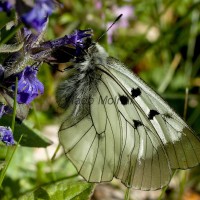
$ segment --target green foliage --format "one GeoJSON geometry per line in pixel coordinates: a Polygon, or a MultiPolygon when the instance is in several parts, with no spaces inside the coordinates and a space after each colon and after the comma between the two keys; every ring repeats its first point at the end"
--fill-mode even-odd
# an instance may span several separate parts
{"type": "MultiPolygon", "coordinates": [[[[42,134],[39,130],[35,129],[29,125],[27,121],[24,120],[22,123],[19,123],[15,122],[14,135],[14,137],[15,141],[19,141],[21,135],[23,135],[21,140],[19,144],[22,146],[33,147],[46,147],[52,144],[52,143],[49,139],[42,135],[42,134]]],[[[11,117],[9,116],[4,116],[1,120],[0,118],[0,122],[2,126],[9,126],[11,123],[11,117]]]]}
{"type": "Polygon", "coordinates": [[[91,184],[83,182],[74,182],[70,180],[63,180],[51,184],[45,185],[47,186],[42,186],[33,191],[26,194],[18,198],[18,200],[32,200],[37,199],[54,200],[52,199],[59,200],[64,200],[62,199],[69,200],[79,200],[88,199],[92,190],[93,190],[93,184],[91,184]]]}

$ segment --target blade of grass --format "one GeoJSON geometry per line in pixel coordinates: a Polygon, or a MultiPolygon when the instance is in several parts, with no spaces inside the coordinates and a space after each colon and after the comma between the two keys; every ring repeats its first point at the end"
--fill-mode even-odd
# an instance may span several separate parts
{"type": "Polygon", "coordinates": [[[163,188],[162,189],[161,193],[157,200],[162,200],[164,197],[166,191],[168,187],[168,185],[163,188]]]}
{"type": "Polygon", "coordinates": [[[181,55],[178,53],[177,53],[174,58],[169,68],[167,73],[159,87],[158,90],[159,93],[163,93],[167,88],[170,83],[177,68],[181,60],[181,55]]]}
{"type": "MultiPolygon", "coordinates": [[[[8,147],[7,149],[6,156],[5,161],[6,159],[6,164],[4,168],[1,173],[0,178],[0,188],[2,185],[2,183],[4,179],[5,175],[9,165],[10,164],[16,150],[18,146],[20,141],[21,141],[22,135],[21,136],[17,144],[14,148],[12,147],[8,147]]],[[[18,80],[16,76],[15,87],[15,93],[13,107],[13,115],[11,127],[13,133],[14,133],[15,119],[16,115],[17,101],[17,96],[18,80]]]]}
{"type": "MultiPolygon", "coordinates": [[[[48,153],[47,148],[43,149],[45,150],[45,152],[49,166],[52,176],[52,181],[56,181],[56,174],[54,173],[52,160],[50,159],[49,152],[48,153]]],[[[36,126],[40,131],[41,129],[41,125],[38,118],[35,105],[34,102],[32,102],[33,112],[36,124],[36,126]]]]}
{"type": "MultiPolygon", "coordinates": [[[[199,31],[198,26],[200,15],[198,8],[196,8],[192,11],[191,18],[191,24],[189,37],[188,41],[187,56],[185,64],[185,75],[186,85],[190,85],[190,81],[192,73],[192,69],[193,63],[192,59],[194,55],[195,46],[196,42],[196,39],[198,35],[199,31]]],[[[194,0],[194,4],[197,3],[199,3],[199,0],[194,0]]]]}
{"type": "Polygon", "coordinates": [[[19,141],[18,141],[16,146],[12,146],[8,148],[6,156],[6,164],[1,173],[0,178],[0,187],[2,187],[2,184],[7,170],[11,162],[15,152],[16,152],[16,151],[23,136],[24,135],[21,135],[19,141]]]}
{"type": "MultiPolygon", "coordinates": [[[[163,187],[160,195],[157,200],[163,200],[165,195],[165,193],[167,189],[169,186],[168,184],[167,186],[163,187]]],[[[176,174],[177,170],[174,170],[172,174],[172,179],[175,174],[176,174]]]]}
{"type": "Polygon", "coordinates": [[[51,159],[51,162],[53,162],[61,146],[59,143],[51,159]]]}
{"type": "Polygon", "coordinates": [[[127,188],[126,190],[124,199],[126,200],[130,200],[130,194],[131,188],[127,188]]]}
{"type": "MultiPolygon", "coordinates": [[[[196,41],[196,40],[198,33],[198,28],[197,28],[199,21],[200,15],[198,9],[194,9],[192,12],[191,18],[191,22],[190,33],[188,43],[187,58],[185,66],[185,73],[186,85],[190,85],[190,81],[192,73],[192,67],[193,63],[192,58],[193,58],[196,41]]],[[[178,200],[181,200],[184,193],[184,191],[187,181],[188,173],[190,172],[184,171],[183,174],[180,184],[180,188],[178,196],[178,200]]],[[[184,119],[186,120],[187,109],[188,103],[189,90],[186,86],[185,100],[184,109],[184,119]]],[[[198,0],[194,0],[194,3],[200,2],[198,0]]]]}
{"type": "Polygon", "coordinates": [[[180,190],[179,188],[178,198],[176,199],[181,200],[183,199],[183,196],[184,192],[188,177],[189,173],[189,171],[185,170],[186,171],[182,171],[181,174],[182,175],[181,178],[182,178],[180,182],[179,186],[180,190]]]}
{"type": "Polygon", "coordinates": [[[187,109],[188,105],[189,93],[189,89],[190,88],[186,87],[185,92],[185,96],[184,109],[183,118],[186,122],[187,109]]]}
{"type": "Polygon", "coordinates": [[[33,101],[32,103],[32,109],[33,107],[32,111],[33,109],[33,113],[35,121],[35,125],[37,129],[41,130],[41,125],[38,118],[35,105],[33,101]]]}

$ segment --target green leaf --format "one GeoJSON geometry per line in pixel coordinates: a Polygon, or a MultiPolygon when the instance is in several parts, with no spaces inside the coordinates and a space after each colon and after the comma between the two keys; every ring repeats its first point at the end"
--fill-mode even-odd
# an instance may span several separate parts
{"type": "Polygon", "coordinates": [[[6,53],[17,52],[18,51],[23,47],[24,43],[22,41],[21,43],[9,44],[4,44],[0,45],[0,53],[6,53]]]}
{"type": "MultiPolygon", "coordinates": [[[[40,131],[33,128],[24,120],[21,124],[17,123],[17,121],[16,121],[14,130],[14,138],[17,142],[22,134],[23,136],[21,140],[20,143],[21,146],[34,147],[46,147],[52,144],[52,143],[48,138],[44,137],[40,131]]],[[[0,125],[3,126],[9,126],[11,125],[12,117],[8,115],[7,115],[0,119],[0,125]]]]}
{"type": "Polygon", "coordinates": [[[85,200],[89,199],[89,197],[93,189],[93,184],[80,181],[81,182],[72,182],[72,180],[66,179],[61,181],[52,183],[45,186],[42,186],[35,190],[27,193],[24,195],[18,198],[18,200],[32,200],[36,199],[55,200],[85,200]]]}
{"type": "MultiPolygon", "coordinates": [[[[17,102],[16,113],[17,118],[19,118],[22,122],[25,118],[26,119],[27,116],[29,111],[29,106],[25,104],[18,104],[17,102]]],[[[1,94],[4,98],[10,107],[12,107],[14,103],[14,99],[8,94],[7,95],[6,91],[3,90],[1,94]]]]}
{"type": "Polygon", "coordinates": [[[4,168],[6,163],[4,162],[6,161],[0,161],[0,171],[4,168]]]}

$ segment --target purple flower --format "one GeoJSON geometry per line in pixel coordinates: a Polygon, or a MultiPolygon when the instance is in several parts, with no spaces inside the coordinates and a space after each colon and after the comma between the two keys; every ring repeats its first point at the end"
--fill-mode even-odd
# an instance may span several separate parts
{"type": "Polygon", "coordinates": [[[81,57],[81,55],[85,53],[84,49],[88,48],[91,44],[92,29],[88,29],[86,30],[77,30],[73,33],[69,35],[65,35],[64,37],[51,41],[47,41],[39,44],[36,48],[31,48],[30,52],[31,56],[32,59],[39,62],[50,62],[59,63],[68,62],[75,58],[76,57],[81,57]]]}
{"type": "Polygon", "coordinates": [[[80,46],[84,46],[85,42],[84,43],[85,39],[90,38],[92,34],[92,30],[91,29],[88,29],[84,30],[77,30],[73,33],[69,35],[66,35],[63,37],[55,40],[42,43],[41,46],[42,47],[54,48],[63,46],[68,45],[70,45],[76,48],[76,47],[80,46]],[[49,46],[44,46],[47,45],[49,46]]]}
{"type": "MultiPolygon", "coordinates": [[[[43,94],[44,92],[44,87],[42,83],[37,79],[37,72],[38,72],[36,68],[32,66],[28,66],[17,76],[19,77],[17,95],[17,102],[20,103],[28,104],[34,100],[39,94],[43,94]]],[[[14,87],[13,88],[14,90],[14,87]]]]}
{"type": "Polygon", "coordinates": [[[5,12],[9,15],[11,11],[12,7],[11,3],[10,2],[5,0],[1,0],[0,3],[0,11],[4,11],[5,12]]]}
{"type": "MultiPolygon", "coordinates": [[[[56,2],[52,0],[35,0],[35,3],[33,7],[28,9],[28,11],[23,11],[23,9],[21,8],[17,8],[19,14],[22,21],[26,26],[34,29],[39,32],[42,30],[49,16],[50,15],[51,15],[56,5],[56,2]]],[[[23,7],[22,5],[21,7],[23,7]]]]}
{"type": "Polygon", "coordinates": [[[7,145],[13,145],[15,144],[12,132],[13,131],[9,128],[11,127],[8,127],[0,126],[0,140],[6,144],[7,145]]]}
{"type": "Polygon", "coordinates": [[[95,8],[98,10],[102,9],[102,2],[99,0],[95,0],[94,2],[95,4],[95,8]]]}
{"type": "Polygon", "coordinates": [[[87,39],[91,38],[92,32],[91,28],[86,30],[76,30],[73,34],[66,36],[65,37],[65,45],[71,45],[75,47],[76,51],[75,56],[80,56],[81,52],[83,52],[84,49],[88,48],[91,43],[91,40],[88,44],[86,41],[87,39]]]}
{"type": "Polygon", "coordinates": [[[0,103],[0,119],[3,115],[7,114],[11,114],[12,113],[12,109],[8,106],[2,103],[0,103]]]}

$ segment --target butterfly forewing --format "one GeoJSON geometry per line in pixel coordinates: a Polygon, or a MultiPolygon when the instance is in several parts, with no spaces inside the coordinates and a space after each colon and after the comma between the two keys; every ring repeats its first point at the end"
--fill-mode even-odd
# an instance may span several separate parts
{"type": "Polygon", "coordinates": [[[140,107],[146,117],[148,117],[149,121],[153,126],[156,132],[162,141],[170,163],[170,168],[178,168],[185,169],[196,166],[200,161],[200,150],[199,139],[195,136],[193,132],[188,126],[161,98],[150,88],[140,79],[123,67],[124,65],[114,59],[110,58],[108,63],[110,74],[116,78],[116,76],[119,83],[125,84],[126,91],[133,96],[131,93],[132,90],[137,88],[140,92],[140,94],[133,98],[135,103],[140,107]]]}
{"type": "MultiPolygon", "coordinates": [[[[117,59],[107,57],[107,64],[98,64],[95,66],[96,74],[100,75],[98,79],[92,87],[89,104],[87,112],[71,121],[69,116],[62,125],[59,132],[60,141],[64,148],[66,154],[73,163],[80,174],[89,182],[95,182],[110,181],[114,177],[118,178],[128,187],[145,190],[153,190],[161,188],[168,184],[171,178],[173,170],[178,168],[187,169],[200,163],[200,142],[193,132],[181,118],[150,88],[140,79],[127,70],[117,59]]],[[[71,101],[72,115],[78,106],[71,101]]],[[[85,76],[91,77],[86,72],[85,76]]]]}
{"type": "Polygon", "coordinates": [[[162,142],[156,133],[155,130],[148,120],[133,101],[121,87],[109,74],[104,73],[102,77],[102,81],[108,88],[111,94],[111,97],[116,99],[118,96],[118,100],[116,105],[118,114],[122,125],[123,143],[124,144],[120,154],[120,158],[118,168],[115,173],[115,177],[120,178],[125,185],[130,187],[133,186],[134,188],[146,190],[159,188],[168,183],[170,179],[171,175],[171,171],[162,142]],[[123,100],[127,96],[128,101],[123,100]]]}

